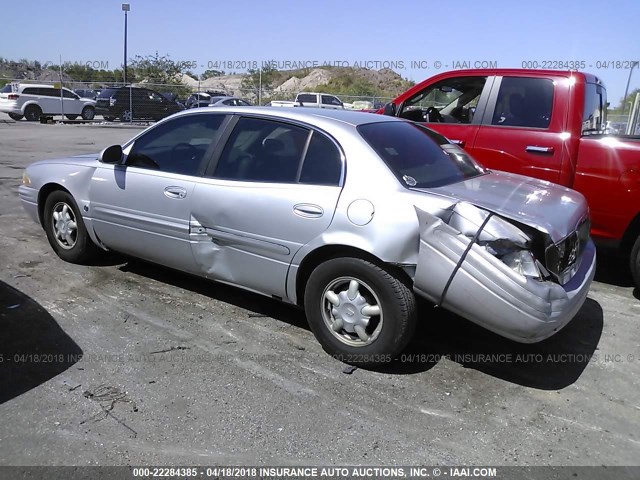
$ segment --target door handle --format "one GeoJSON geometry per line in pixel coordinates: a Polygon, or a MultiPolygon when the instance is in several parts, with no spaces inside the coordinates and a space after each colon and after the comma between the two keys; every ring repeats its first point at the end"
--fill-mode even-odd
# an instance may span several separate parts
{"type": "Polygon", "coordinates": [[[169,198],[176,199],[182,199],[186,197],[187,196],[187,192],[184,188],[177,186],[169,186],[164,189],[164,195],[169,198]]]}
{"type": "Polygon", "coordinates": [[[313,204],[298,204],[293,207],[294,213],[300,216],[310,218],[315,218],[320,217],[324,214],[324,210],[320,206],[313,204]]]}
{"type": "Polygon", "coordinates": [[[449,139],[451,143],[455,144],[461,147],[464,147],[466,143],[464,140],[454,139],[449,139]]]}
{"type": "Polygon", "coordinates": [[[528,146],[524,149],[528,152],[532,153],[553,154],[554,152],[554,147],[529,146],[528,146]]]}

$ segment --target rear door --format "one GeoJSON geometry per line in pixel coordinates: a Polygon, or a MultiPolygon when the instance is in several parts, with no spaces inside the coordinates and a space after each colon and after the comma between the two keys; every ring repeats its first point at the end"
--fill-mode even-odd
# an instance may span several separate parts
{"type": "Polygon", "coordinates": [[[344,173],[343,156],[337,144],[325,134],[300,125],[260,117],[240,117],[214,163],[209,167],[208,178],[196,184],[192,208],[192,230],[202,232],[193,236],[194,256],[203,274],[213,279],[242,286],[265,294],[286,297],[286,278],[289,266],[296,252],[304,245],[325,231],[331,222],[341,189],[344,173]]]}
{"type": "Polygon", "coordinates": [[[161,124],[143,134],[126,150],[126,162],[121,165],[101,165],[95,172],[90,189],[90,210],[94,230],[100,240],[111,249],[174,268],[191,272],[196,272],[190,241],[190,229],[191,209],[195,184],[201,177],[217,141],[218,133],[226,117],[222,115],[197,114],[180,117],[161,124]]]}
{"type": "Polygon", "coordinates": [[[566,77],[550,78],[546,76],[514,76],[497,77],[492,89],[487,107],[473,147],[473,156],[489,168],[530,176],[560,184],[563,161],[568,161],[568,150],[565,146],[566,139],[562,134],[567,108],[565,99],[555,91],[568,84],[566,77]]]}

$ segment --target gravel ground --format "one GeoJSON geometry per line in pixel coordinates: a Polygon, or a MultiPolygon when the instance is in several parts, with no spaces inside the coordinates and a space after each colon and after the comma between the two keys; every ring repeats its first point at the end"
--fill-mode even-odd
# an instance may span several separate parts
{"type": "Polygon", "coordinates": [[[458,317],[423,305],[419,330],[403,359],[382,372],[360,369],[344,374],[344,365],[328,356],[315,340],[301,311],[267,298],[111,254],[92,267],[64,263],[52,251],[40,226],[31,221],[21,208],[16,192],[24,167],[34,160],[97,151],[110,144],[122,142],[140,131],[134,128],[91,125],[44,125],[10,121],[0,113],[0,361],[0,465],[211,465],[215,464],[326,465],[432,465],[439,464],[530,465],[638,465],[640,457],[640,303],[622,266],[613,256],[600,255],[597,279],[582,310],[568,327],[549,340],[535,345],[520,345],[491,334],[458,317]]]}

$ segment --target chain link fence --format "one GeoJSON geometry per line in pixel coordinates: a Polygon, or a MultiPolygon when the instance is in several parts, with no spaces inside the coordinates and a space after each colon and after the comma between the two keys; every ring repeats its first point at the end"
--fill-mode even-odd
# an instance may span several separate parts
{"type": "MultiPolygon", "coordinates": [[[[63,116],[70,118],[77,118],[72,112],[73,102],[82,102],[85,106],[88,100],[95,103],[95,120],[120,121],[124,122],[157,120],[187,108],[203,107],[213,103],[236,106],[245,105],[267,105],[274,100],[293,100],[299,92],[274,89],[247,89],[240,86],[227,86],[205,81],[189,85],[177,83],[171,84],[161,84],[144,82],[131,84],[118,83],[100,84],[78,81],[38,81],[19,79],[3,79],[7,84],[4,88],[8,90],[12,88],[18,93],[18,84],[24,87],[20,92],[23,96],[22,102],[32,100],[44,104],[44,97],[48,99],[49,108],[44,108],[39,114],[63,116]],[[54,98],[60,98],[59,102],[50,101],[54,98]]],[[[392,98],[368,95],[338,96],[344,104],[345,109],[362,110],[379,109],[392,98]]]]}

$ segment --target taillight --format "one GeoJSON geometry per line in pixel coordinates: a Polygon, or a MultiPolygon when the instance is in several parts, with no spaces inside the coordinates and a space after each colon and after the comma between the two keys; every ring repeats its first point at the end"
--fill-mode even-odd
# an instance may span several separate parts
{"type": "Polygon", "coordinates": [[[9,99],[7,100],[16,100],[18,99],[20,95],[18,94],[9,94],[7,98],[9,99]]]}

